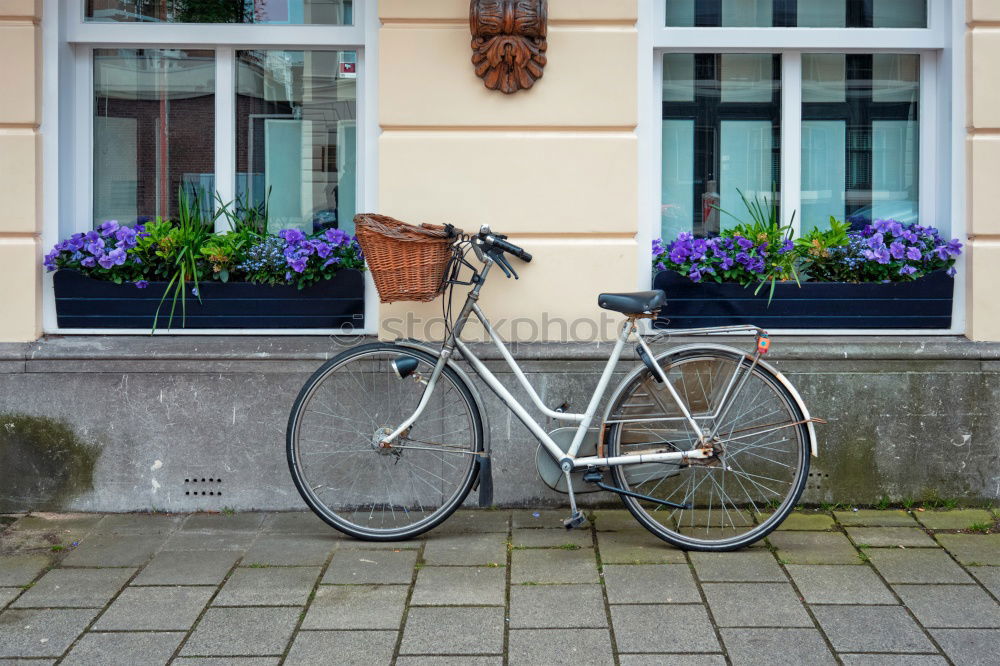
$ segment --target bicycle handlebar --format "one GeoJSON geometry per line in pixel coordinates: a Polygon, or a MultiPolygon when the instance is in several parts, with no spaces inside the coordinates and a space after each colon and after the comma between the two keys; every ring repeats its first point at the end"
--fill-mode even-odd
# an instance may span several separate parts
{"type": "Polygon", "coordinates": [[[526,263],[531,263],[533,256],[523,249],[505,240],[504,236],[487,232],[485,233],[481,232],[479,237],[489,246],[495,248],[512,255],[520,259],[526,263]]]}

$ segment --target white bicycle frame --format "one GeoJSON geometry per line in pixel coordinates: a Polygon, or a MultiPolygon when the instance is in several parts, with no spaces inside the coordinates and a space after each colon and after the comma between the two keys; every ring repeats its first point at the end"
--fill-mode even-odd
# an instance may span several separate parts
{"type": "MultiPolygon", "coordinates": [[[[721,421],[728,409],[730,395],[737,395],[759,360],[760,352],[754,357],[749,369],[740,376],[744,364],[738,364],[723,394],[718,413],[693,416],[657,362],[652,363],[662,383],[679,409],[682,416],[640,420],[645,421],[685,420],[697,438],[699,446],[685,451],[663,451],[611,457],[577,456],[629,338],[635,333],[639,344],[651,360],[655,357],[643,337],[637,334],[636,315],[627,317],[585,412],[573,413],[552,410],[546,406],[481,309],[478,304],[479,292],[494,262],[488,257],[444,346],[414,413],[381,441],[389,446],[412,426],[427,406],[441,373],[456,349],[506,405],[527,427],[566,474],[574,469],[649,463],[664,463],[711,458],[714,454],[712,447],[703,443],[712,441],[715,431],[705,432],[698,421],[721,421]],[[563,451],[524,407],[461,339],[461,331],[472,314],[479,319],[507,364],[536,407],[547,417],[557,420],[578,423],[577,430],[568,451],[563,451]]],[[[762,333],[761,329],[751,326],[731,326],[674,331],[678,334],[741,333],[762,333]]],[[[812,423],[808,423],[813,444],[812,423]]]]}

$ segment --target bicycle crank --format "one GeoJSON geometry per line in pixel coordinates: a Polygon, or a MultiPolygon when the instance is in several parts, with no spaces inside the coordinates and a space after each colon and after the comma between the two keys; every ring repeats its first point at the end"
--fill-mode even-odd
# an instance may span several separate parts
{"type": "Polygon", "coordinates": [[[603,490],[643,500],[678,509],[690,510],[694,506],[690,504],[681,504],[663,500],[609,485],[603,482],[603,473],[598,470],[588,470],[583,477],[584,481],[595,484],[599,488],[603,490]]]}

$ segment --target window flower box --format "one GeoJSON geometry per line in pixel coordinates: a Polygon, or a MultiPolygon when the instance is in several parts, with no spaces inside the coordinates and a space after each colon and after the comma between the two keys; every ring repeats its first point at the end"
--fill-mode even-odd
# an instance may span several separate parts
{"type": "Polygon", "coordinates": [[[770,289],[767,284],[755,295],[755,285],[745,286],[731,283],[697,282],[670,270],[655,274],[654,288],[666,292],[667,302],[653,326],[659,329],[679,329],[742,324],[752,324],[767,329],[946,329],[951,327],[954,281],[945,270],[939,270],[913,281],[882,283],[809,282],[778,282],[769,303],[770,289]]]}
{"type": "MultiPolygon", "coordinates": [[[[364,326],[364,276],[356,269],[342,269],[329,279],[301,289],[291,285],[266,285],[249,283],[204,281],[198,284],[200,299],[190,294],[186,299],[186,315],[183,319],[183,329],[337,329],[358,330],[364,326]]],[[[159,307],[158,329],[167,329],[172,302],[169,293],[160,308],[167,282],[151,282],[141,290],[133,284],[122,284],[91,278],[73,270],[61,269],[53,274],[59,328],[86,329],[151,329],[159,307]]],[[[173,329],[182,326],[181,306],[178,302],[173,320],[173,329]]]]}

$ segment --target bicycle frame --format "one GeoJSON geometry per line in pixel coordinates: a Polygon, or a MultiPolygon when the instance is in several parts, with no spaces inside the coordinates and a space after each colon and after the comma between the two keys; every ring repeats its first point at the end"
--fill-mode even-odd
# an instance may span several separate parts
{"type": "MultiPolygon", "coordinates": [[[[655,358],[647,343],[637,332],[636,316],[627,317],[585,412],[571,413],[552,410],[546,406],[500,337],[495,331],[478,304],[479,293],[493,264],[488,257],[483,268],[478,274],[450,334],[445,341],[441,353],[414,413],[382,441],[389,445],[412,426],[426,408],[441,373],[456,349],[462,354],[479,376],[524,424],[566,473],[573,469],[648,463],[666,463],[694,459],[708,459],[714,455],[711,446],[701,446],[685,451],[666,451],[610,457],[587,456],[576,457],[591,425],[628,340],[634,333],[640,346],[650,358],[655,358]],[[461,339],[461,331],[473,314],[481,322],[507,364],[536,407],[549,418],[579,424],[568,451],[564,452],[524,407],[461,339]]],[[[679,409],[684,419],[698,438],[699,444],[710,441],[715,432],[705,433],[658,364],[654,364],[660,380],[679,409]]],[[[762,332],[759,328],[751,326],[731,326],[690,330],[683,333],[696,334],[738,332],[762,332]]],[[[729,397],[739,392],[739,386],[733,391],[741,366],[737,366],[720,403],[720,415],[724,415],[729,397]]],[[[758,362],[760,355],[758,351],[749,370],[758,362]]],[[[712,419],[717,415],[711,414],[699,418],[712,419]]],[[[744,380],[751,375],[749,371],[743,374],[744,380]]]]}

